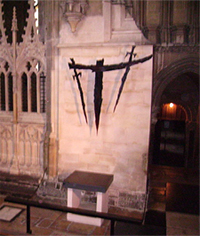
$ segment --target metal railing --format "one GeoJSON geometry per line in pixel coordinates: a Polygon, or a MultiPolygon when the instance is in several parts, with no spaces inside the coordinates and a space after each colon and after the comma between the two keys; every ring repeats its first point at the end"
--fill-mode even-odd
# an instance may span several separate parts
{"type": "Polygon", "coordinates": [[[46,203],[47,202],[33,200],[29,199],[16,197],[12,196],[9,196],[4,199],[5,202],[10,202],[23,205],[26,205],[27,208],[26,213],[26,231],[28,234],[32,234],[32,231],[30,226],[31,220],[30,214],[31,215],[30,207],[34,207],[64,212],[93,217],[96,217],[108,220],[110,220],[111,224],[110,225],[110,235],[114,235],[114,226],[116,221],[124,222],[129,223],[140,225],[142,225],[144,219],[137,219],[125,216],[118,215],[110,213],[99,212],[82,209],[76,208],[67,207],[62,205],[46,203]]]}

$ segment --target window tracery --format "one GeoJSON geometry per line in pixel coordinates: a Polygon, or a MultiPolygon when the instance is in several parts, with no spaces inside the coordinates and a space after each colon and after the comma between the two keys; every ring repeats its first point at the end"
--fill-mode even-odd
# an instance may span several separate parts
{"type": "Polygon", "coordinates": [[[10,67],[7,61],[3,60],[0,63],[0,111],[13,111],[13,90],[12,92],[13,82],[12,74],[10,68],[10,67]]]}
{"type": "Polygon", "coordinates": [[[44,73],[44,69],[40,61],[36,60],[37,59],[34,59],[27,61],[24,67],[23,73],[21,77],[21,107],[22,112],[31,112],[44,113],[46,109],[45,104],[45,92],[46,78],[44,73]]]}
{"type": "MultiPolygon", "coordinates": [[[[25,29],[25,33],[22,37],[23,41],[17,46],[16,36],[18,31],[17,22],[16,7],[13,8],[12,33],[13,33],[12,38],[13,42],[9,45],[6,39],[4,25],[0,23],[0,45],[2,45],[1,51],[5,52],[0,59],[0,111],[14,111],[44,113],[45,111],[45,102],[46,98],[45,88],[46,83],[45,72],[45,51],[43,43],[40,42],[38,32],[38,0],[29,0],[30,7],[29,11],[29,16],[27,20],[27,25],[25,29]],[[19,94],[17,99],[20,101],[15,101],[15,106],[13,103],[14,93],[19,94]],[[9,64],[7,61],[4,54],[9,58],[9,64]],[[13,110],[13,106],[18,108],[13,110]]],[[[0,17],[2,18],[3,14],[2,8],[0,10],[0,17]]],[[[1,8],[3,4],[0,3],[1,8]]]]}

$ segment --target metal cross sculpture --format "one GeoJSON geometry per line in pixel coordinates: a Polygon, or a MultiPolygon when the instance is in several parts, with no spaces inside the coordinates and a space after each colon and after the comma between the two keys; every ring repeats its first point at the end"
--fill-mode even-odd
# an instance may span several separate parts
{"type": "Polygon", "coordinates": [[[88,65],[76,64],[73,58],[71,58],[71,63],[68,63],[70,69],[74,69],[74,74],[73,78],[76,79],[78,86],[80,94],[82,105],[83,110],[86,122],[87,124],[87,117],[85,109],[85,105],[83,93],[81,86],[81,84],[79,78],[81,75],[81,73],[77,73],[77,69],[90,70],[95,73],[94,97],[94,105],[95,117],[96,129],[98,133],[100,117],[102,101],[103,79],[103,72],[115,70],[124,69],[125,67],[125,71],[123,75],[121,80],[121,84],[119,89],[117,99],[114,108],[114,112],[116,108],[120,98],[128,74],[130,70],[130,67],[139,63],[142,63],[152,58],[152,55],[136,60],[132,59],[133,55],[135,58],[136,54],[134,52],[135,46],[132,46],[132,48],[131,52],[128,52],[126,56],[130,54],[129,60],[130,61],[118,64],[107,65],[103,65],[104,61],[104,59],[100,60],[97,61],[96,65],[88,65]]]}

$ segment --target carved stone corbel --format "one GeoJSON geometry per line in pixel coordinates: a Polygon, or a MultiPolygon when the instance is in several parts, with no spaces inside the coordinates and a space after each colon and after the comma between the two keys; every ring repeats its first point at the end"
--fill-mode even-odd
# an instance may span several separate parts
{"type": "Polygon", "coordinates": [[[64,12],[64,16],[69,24],[73,33],[75,32],[78,24],[83,18],[86,14],[87,8],[88,10],[89,5],[87,1],[88,0],[67,0],[61,4],[61,6],[64,12]]]}

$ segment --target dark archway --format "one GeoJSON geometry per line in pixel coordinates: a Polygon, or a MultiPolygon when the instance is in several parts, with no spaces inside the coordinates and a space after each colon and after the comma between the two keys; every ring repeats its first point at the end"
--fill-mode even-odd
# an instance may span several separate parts
{"type": "MultiPolygon", "coordinates": [[[[176,86],[178,86],[178,82],[173,82],[178,79],[177,78],[181,78],[182,75],[187,76],[188,82],[186,80],[184,83],[192,82],[198,89],[199,87],[199,60],[198,56],[197,58],[191,57],[193,58],[186,58],[178,61],[172,64],[165,68],[156,75],[154,79],[152,102],[153,109],[155,107],[160,107],[162,101],[161,99],[163,94],[168,86],[172,83],[176,84],[176,86]]],[[[183,82],[179,79],[179,82],[180,82],[182,83],[183,82]]],[[[180,84],[179,84],[179,88],[180,88],[180,84]]]]}
{"type": "Polygon", "coordinates": [[[168,166],[180,167],[184,167],[186,163],[185,142],[186,138],[185,134],[186,134],[185,130],[186,122],[186,113],[182,107],[173,103],[169,103],[163,105],[159,114],[158,115],[158,120],[155,126],[155,133],[153,153],[152,164],[168,166]]]}
{"type": "Polygon", "coordinates": [[[168,123],[169,127],[173,126],[175,131],[172,135],[172,140],[169,141],[173,143],[171,145],[175,144],[175,136],[177,136],[177,132],[184,132],[184,144],[182,143],[184,147],[184,161],[180,162],[177,165],[174,160],[170,162],[172,163],[164,162],[167,166],[178,166],[188,168],[198,168],[198,146],[199,138],[198,134],[199,96],[199,67],[198,58],[187,58],[172,64],[166,68],[161,71],[154,79],[153,93],[152,102],[152,122],[151,127],[150,152],[149,164],[159,164],[158,157],[155,162],[155,145],[157,149],[161,149],[157,147],[163,144],[157,143],[159,132],[161,135],[161,129],[167,126],[165,121],[167,120],[166,117],[162,117],[160,112],[162,107],[164,104],[173,103],[179,106],[185,113],[185,119],[171,119],[168,123]],[[181,130],[176,130],[178,126],[181,130]],[[174,137],[174,144],[173,142],[174,137]]]}

